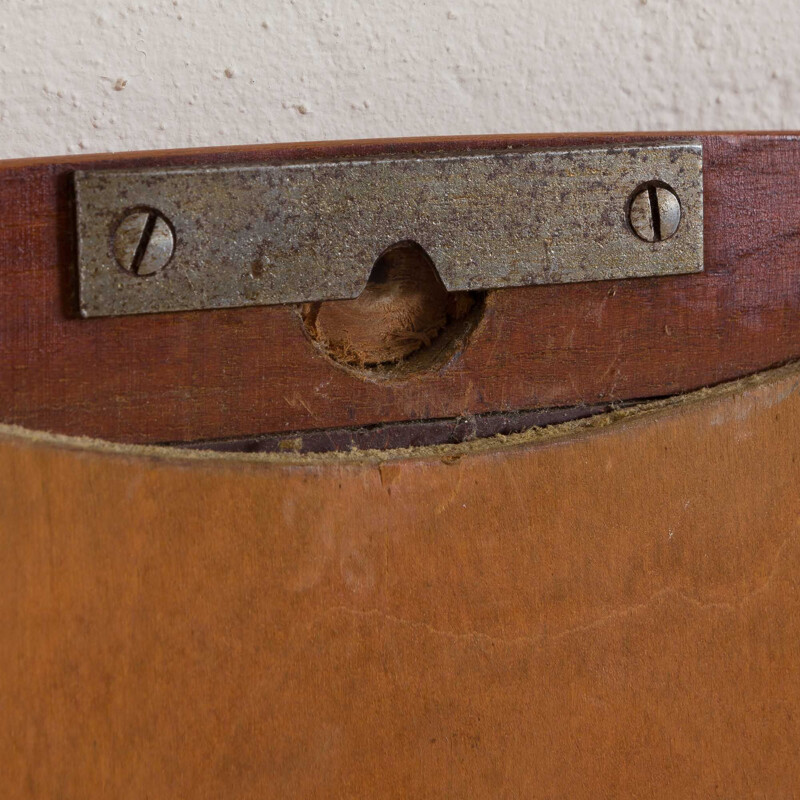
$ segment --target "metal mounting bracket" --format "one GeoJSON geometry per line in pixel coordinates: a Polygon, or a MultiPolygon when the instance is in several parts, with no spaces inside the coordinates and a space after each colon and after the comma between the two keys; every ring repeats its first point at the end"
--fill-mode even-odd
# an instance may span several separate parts
{"type": "Polygon", "coordinates": [[[222,167],[118,171],[79,171],[75,173],[80,312],[87,317],[289,303],[355,297],[363,290],[376,257],[392,244],[412,239],[428,252],[448,290],[456,291],[692,273],[703,270],[702,144],[689,143],[551,150],[522,149],[222,167]]]}

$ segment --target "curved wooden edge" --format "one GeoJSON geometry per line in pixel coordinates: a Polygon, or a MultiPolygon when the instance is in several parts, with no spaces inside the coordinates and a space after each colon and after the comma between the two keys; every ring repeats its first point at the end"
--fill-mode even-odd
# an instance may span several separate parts
{"type": "Polygon", "coordinates": [[[305,158],[356,155],[376,155],[389,152],[413,152],[442,150],[483,149],[529,146],[556,147],[564,145],[601,144],[608,142],[642,141],[728,137],[739,139],[746,137],[796,139],[800,134],[787,131],[692,131],[688,132],[656,131],[596,132],[526,133],[465,135],[304,141],[153,150],[119,151],[11,159],[0,159],[0,170],[36,167],[68,166],[73,169],[108,166],[115,169],[117,165],[136,166],[139,160],[151,164],[161,161],[165,164],[204,163],[219,160],[235,163],[251,160],[273,160],[282,158],[305,158]]]}
{"type": "Polygon", "coordinates": [[[74,298],[74,256],[71,169],[220,163],[521,146],[561,146],[688,138],[685,134],[658,134],[502,136],[306,144],[102,156],[0,164],[0,400],[3,421],[73,435],[85,434],[125,442],[181,442],[488,413],[605,404],[681,393],[756,372],[800,356],[800,208],[794,201],[800,181],[800,142],[795,134],[702,134],[704,153],[706,271],[701,275],[506,290],[489,294],[482,322],[461,351],[443,367],[402,381],[363,380],[335,365],[310,342],[293,307],[252,308],[111,319],[78,320],[74,298]]]}
{"type": "Polygon", "coordinates": [[[353,464],[371,465],[397,461],[428,460],[451,464],[466,457],[501,454],[509,450],[567,442],[586,435],[603,432],[614,432],[618,427],[635,423],[644,419],[657,421],[666,415],[683,414],[701,406],[733,400],[738,402],[742,396],[795,378],[800,382],[800,361],[778,368],[694,392],[618,408],[584,417],[534,427],[508,434],[498,434],[451,443],[420,446],[338,450],[319,452],[265,451],[246,452],[213,448],[126,444],[83,436],[70,436],[0,423],[0,443],[21,447],[41,447],[83,452],[87,455],[108,456],[150,460],[175,464],[203,462],[250,463],[289,467],[353,464]]]}
{"type": "Polygon", "coordinates": [[[0,672],[0,768],[7,797],[321,797],[494,797],[501,791],[520,797],[789,797],[800,781],[800,683],[796,680],[800,654],[800,372],[793,367],[693,402],[662,408],[590,433],[551,440],[548,446],[486,447],[461,459],[376,457],[368,462],[342,457],[286,459],[188,455],[142,458],[146,451],[3,431],[0,441],[0,672]]]}

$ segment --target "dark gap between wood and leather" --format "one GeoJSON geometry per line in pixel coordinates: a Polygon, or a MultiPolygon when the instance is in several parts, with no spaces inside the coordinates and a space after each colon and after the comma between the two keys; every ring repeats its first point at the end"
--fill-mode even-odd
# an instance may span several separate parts
{"type": "Polygon", "coordinates": [[[581,419],[633,406],[635,401],[612,405],[582,406],[501,413],[494,413],[449,419],[419,420],[353,428],[322,429],[199,442],[183,443],[168,442],[163,444],[187,449],[237,453],[317,453],[398,449],[459,443],[501,435],[507,435],[581,419]]]}

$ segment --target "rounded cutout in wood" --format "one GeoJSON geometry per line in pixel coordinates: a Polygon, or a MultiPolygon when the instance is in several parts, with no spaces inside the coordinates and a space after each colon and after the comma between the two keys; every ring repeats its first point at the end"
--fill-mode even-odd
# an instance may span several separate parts
{"type": "Polygon", "coordinates": [[[303,322],[310,338],[336,363],[365,377],[402,378],[421,371],[435,369],[448,361],[464,344],[482,313],[484,301],[483,292],[448,292],[427,252],[417,242],[405,241],[391,246],[377,258],[364,291],[354,299],[316,302],[302,305],[303,322]]]}

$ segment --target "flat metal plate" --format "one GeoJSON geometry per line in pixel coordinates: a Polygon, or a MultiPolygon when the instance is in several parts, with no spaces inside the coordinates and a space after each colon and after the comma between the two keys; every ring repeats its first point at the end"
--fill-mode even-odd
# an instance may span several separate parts
{"type": "Polygon", "coordinates": [[[696,142],[673,144],[561,150],[507,150],[350,160],[143,171],[88,171],[75,173],[78,218],[80,309],[84,317],[273,304],[356,297],[363,289],[376,259],[390,245],[412,239],[428,251],[446,287],[451,291],[692,273],[703,269],[702,145],[696,142]],[[148,276],[123,270],[114,254],[114,235],[122,219],[135,208],[154,209],[169,221],[175,235],[175,252],[165,268],[148,276]],[[681,223],[672,239],[652,243],[641,240],[629,226],[627,211],[634,190],[653,180],[672,186],[681,204],[681,223]]]}

